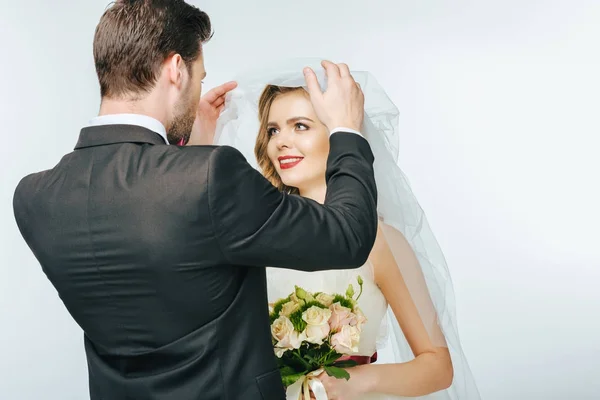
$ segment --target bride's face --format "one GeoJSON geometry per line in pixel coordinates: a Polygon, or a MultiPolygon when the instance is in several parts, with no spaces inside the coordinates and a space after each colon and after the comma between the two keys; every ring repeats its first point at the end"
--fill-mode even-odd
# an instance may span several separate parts
{"type": "Polygon", "coordinates": [[[327,159],[329,152],[329,131],[318,119],[306,92],[300,90],[279,95],[271,105],[268,117],[267,131],[269,135],[269,141],[267,147],[267,153],[278,174],[285,185],[298,188],[301,192],[310,189],[315,185],[325,185],[325,178],[327,159]]]}

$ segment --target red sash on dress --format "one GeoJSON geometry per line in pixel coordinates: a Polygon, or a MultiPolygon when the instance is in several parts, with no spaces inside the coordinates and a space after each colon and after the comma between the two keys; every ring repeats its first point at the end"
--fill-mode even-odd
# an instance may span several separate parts
{"type": "Polygon", "coordinates": [[[337,360],[337,361],[341,361],[350,360],[354,361],[359,365],[363,365],[373,363],[377,361],[377,352],[376,352],[371,356],[344,356],[337,360]]]}

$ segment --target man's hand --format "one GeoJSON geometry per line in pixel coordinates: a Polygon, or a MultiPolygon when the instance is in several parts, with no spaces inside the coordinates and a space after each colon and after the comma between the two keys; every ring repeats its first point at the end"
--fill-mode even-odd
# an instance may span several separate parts
{"type": "Polygon", "coordinates": [[[352,76],[346,64],[335,64],[329,61],[323,61],[321,64],[325,70],[328,79],[327,90],[323,93],[320,88],[317,78],[313,70],[308,67],[304,69],[305,78],[308,89],[309,95],[317,116],[330,131],[335,128],[340,127],[344,127],[360,131],[362,126],[364,115],[364,95],[359,85],[352,76]]]}
{"type": "Polygon", "coordinates": [[[211,145],[213,144],[217,120],[224,106],[226,94],[237,87],[237,82],[231,81],[212,89],[201,97],[189,140],[187,145],[211,145]]]}

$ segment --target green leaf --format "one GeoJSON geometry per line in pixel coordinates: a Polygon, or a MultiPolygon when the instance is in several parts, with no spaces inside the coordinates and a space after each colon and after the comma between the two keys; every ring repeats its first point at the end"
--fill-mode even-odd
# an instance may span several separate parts
{"type": "Polygon", "coordinates": [[[341,306],[348,308],[352,310],[354,305],[353,306],[353,302],[347,298],[341,295],[337,294],[334,298],[333,303],[339,302],[341,306]]]}
{"type": "Polygon", "coordinates": [[[304,331],[306,327],[306,323],[302,318],[303,309],[301,308],[290,315],[289,318],[293,325],[295,330],[300,333],[304,331]]]}
{"type": "Polygon", "coordinates": [[[329,308],[319,302],[315,300],[307,302],[303,308],[303,312],[304,311],[310,308],[310,307],[315,306],[319,308],[325,309],[329,308]]]}
{"type": "Polygon", "coordinates": [[[349,368],[358,365],[356,361],[352,360],[344,360],[342,361],[337,361],[333,363],[333,366],[341,368],[349,368]]]}
{"type": "Polygon", "coordinates": [[[342,379],[349,380],[350,376],[348,372],[344,369],[333,366],[327,366],[323,368],[328,375],[338,379],[342,379]]]}
{"type": "Polygon", "coordinates": [[[333,365],[335,361],[342,357],[342,355],[334,351],[329,353],[328,353],[324,361],[324,365],[333,365]]]}

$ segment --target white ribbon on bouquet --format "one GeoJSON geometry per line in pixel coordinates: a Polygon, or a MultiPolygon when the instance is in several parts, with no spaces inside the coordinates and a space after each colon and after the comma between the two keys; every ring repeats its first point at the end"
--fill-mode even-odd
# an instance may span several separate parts
{"type": "Polygon", "coordinates": [[[310,391],[312,390],[315,400],[328,400],[327,394],[325,388],[322,383],[317,377],[324,372],[323,368],[310,372],[299,379],[293,384],[289,386],[286,391],[286,400],[311,400],[311,396],[310,391]]]}

